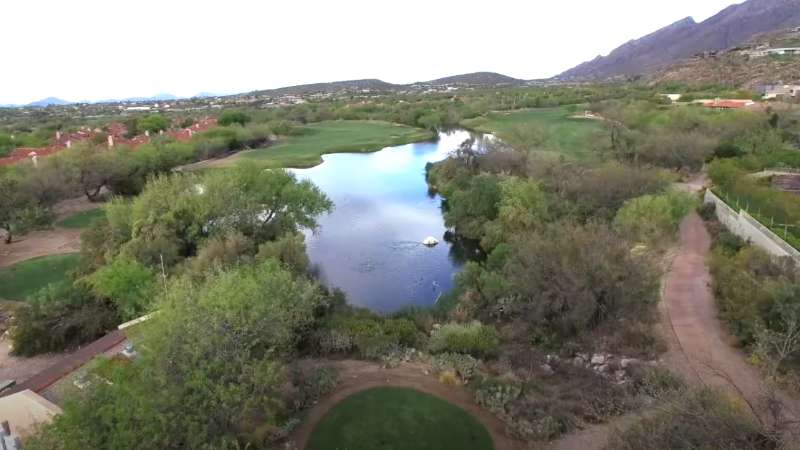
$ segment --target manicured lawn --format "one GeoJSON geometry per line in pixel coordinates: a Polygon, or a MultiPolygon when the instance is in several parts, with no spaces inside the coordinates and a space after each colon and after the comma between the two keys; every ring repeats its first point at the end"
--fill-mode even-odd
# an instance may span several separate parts
{"type": "Polygon", "coordinates": [[[493,112],[483,116],[462,121],[462,125],[470,129],[481,132],[494,134],[502,140],[513,146],[520,136],[535,135],[544,141],[540,146],[541,150],[556,152],[580,159],[592,158],[597,156],[593,150],[598,138],[603,139],[603,125],[601,121],[597,120],[570,118],[577,113],[571,113],[564,108],[540,108],[506,112],[493,112]]]}
{"type": "Polygon", "coordinates": [[[71,254],[45,256],[21,262],[8,267],[0,268],[0,298],[10,300],[24,300],[39,289],[52,283],[67,281],[69,272],[77,265],[79,256],[76,252],[71,254]]]}
{"type": "Polygon", "coordinates": [[[95,220],[105,216],[104,208],[97,208],[74,214],[56,223],[57,226],[65,228],[78,229],[86,228],[95,220]]]}
{"type": "Polygon", "coordinates": [[[375,151],[388,146],[400,145],[430,139],[434,134],[427,130],[379,121],[328,121],[309,125],[303,128],[301,134],[289,137],[279,144],[266,148],[240,153],[236,159],[244,159],[256,161],[272,167],[287,167],[300,168],[313,166],[322,162],[321,155],[326,153],[359,152],[375,151]]]}
{"type": "Polygon", "coordinates": [[[490,435],[484,427],[465,411],[443,400],[411,389],[387,387],[366,390],[349,397],[333,408],[319,424],[311,436],[307,450],[492,450],[493,444],[490,435]]]}

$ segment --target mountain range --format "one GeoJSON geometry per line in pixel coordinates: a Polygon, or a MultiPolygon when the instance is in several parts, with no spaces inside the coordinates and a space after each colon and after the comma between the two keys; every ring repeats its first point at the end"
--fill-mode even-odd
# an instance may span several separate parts
{"type": "Polygon", "coordinates": [[[368,90],[375,92],[404,90],[414,86],[418,87],[450,85],[481,87],[492,87],[497,86],[520,85],[527,83],[527,81],[492,72],[475,72],[473,73],[463,74],[426,81],[422,81],[408,84],[395,84],[376,79],[366,79],[319,83],[291,86],[274,89],[257,91],[253,94],[270,96],[293,95],[301,95],[313,93],[330,93],[345,90],[355,91],[368,90]]]}
{"type": "Polygon", "coordinates": [[[738,45],[759,34],[800,25],[800,0],[748,0],[743,3],[730,6],[705,21],[697,23],[690,16],[641,38],[630,41],[612,51],[606,56],[599,56],[593,60],[585,62],[560,74],[556,78],[563,80],[594,80],[621,77],[628,78],[653,72],[668,65],[699,53],[719,51],[738,45]]]}
{"type": "MultiPolygon", "coordinates": [[[[377,79],[367,79],[307,84],[252,92],[252,94],[270,96],[293,95],[304,95],[312,93],[330,93],[345,90],[355,91],[368,90],[375,92],[404,90],[413,86],[417,87],[451,85],[485,87],[523,85],[527,81],[492,72],[475,72],[409,84],[393,84],[377,79]]],[[[31,107],[44,107],[54,105],[66,105],[76,103],[103,103],[140,102],[174,100],[185,98],[166,93],[162,93],[152,97],[133,97],[122,99],[112,99],[96,101],[91,101],[72,102],[54,97],[50,97],[24,105],[0,105],[2,107],[26,106],[31,107]]],[[[196,98],[215,97],[219,95],[207,92],[201,92],[194,96],[196,98]]]]}

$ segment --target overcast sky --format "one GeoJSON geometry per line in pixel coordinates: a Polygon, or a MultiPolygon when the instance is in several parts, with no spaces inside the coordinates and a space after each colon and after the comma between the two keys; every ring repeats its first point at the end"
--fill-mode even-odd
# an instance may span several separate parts
{"type": "Polygon", "coordinates": [[[187,97],[201,92],[232,93],[314,82],[376,77],[393,83],[405,83],[476,71],[493,71],[524,79],[551,77],[577,64],[689,15],[700,22],[735,1],[728,0],[493,0],[489,1],[453,0],[335,0],[222,0],[103,0],[0,0],[0,103],[25,103],[51,96],[73,101],[155,95],[164,92],[187,97]]]}

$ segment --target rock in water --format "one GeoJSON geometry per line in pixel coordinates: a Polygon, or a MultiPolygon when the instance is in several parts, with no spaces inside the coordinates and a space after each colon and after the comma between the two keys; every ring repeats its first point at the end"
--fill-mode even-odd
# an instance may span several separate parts
{"type": "Polygon", "coordinates": [[[432,236],[428,236],[421,242],[425,245],[431,247],[436,245],[440,242],[432,236]]]}

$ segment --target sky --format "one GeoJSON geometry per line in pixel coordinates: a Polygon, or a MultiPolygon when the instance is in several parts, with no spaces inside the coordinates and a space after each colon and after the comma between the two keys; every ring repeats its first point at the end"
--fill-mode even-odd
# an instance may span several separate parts
{"type": "Polygon", "coordinates": [[[0,0],[0,104],[22,104],[52,96],[72,101],[97,100],[168,93],[187,97],[202,92],[225,94],[316,82],[371,78],[397,83],[406,83],[477,71],[494,71],[522,79],[547,78],[690,15],[701,22],[735,1],[727,0],[489,0],[370,0],[309,1],[305,0],[103,0],[0,0]]]}

